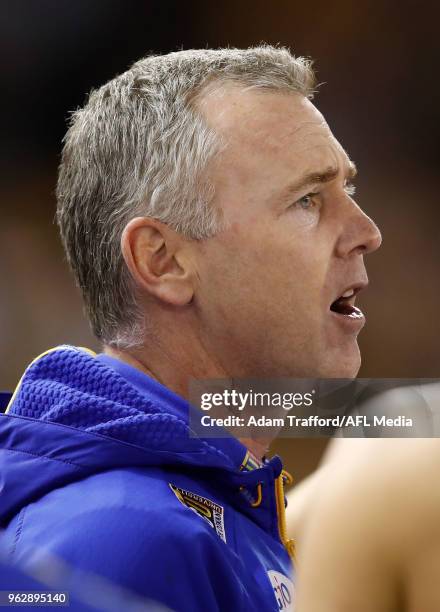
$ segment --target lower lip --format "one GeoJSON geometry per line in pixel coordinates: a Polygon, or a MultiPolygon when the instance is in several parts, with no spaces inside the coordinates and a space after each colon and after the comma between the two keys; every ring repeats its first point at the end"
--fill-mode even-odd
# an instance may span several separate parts
{"type": "Polygon", "coordinates": [[[349,315],[341,314],[333,311],[329,311],[332,318],[342,329],[348,333],[354,334],[358,334],[362,329],[366,322],[364,314],[358,308],[355,314],[349,315]]]}

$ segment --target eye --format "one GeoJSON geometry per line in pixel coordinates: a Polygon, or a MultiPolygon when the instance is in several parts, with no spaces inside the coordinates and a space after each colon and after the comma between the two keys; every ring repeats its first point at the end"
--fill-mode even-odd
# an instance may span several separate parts
{"type": "Polygon", "coordinates": [[[293,205],[294,207],[298,206],[304,210],[307,210],[315,206],[315,202],[313,201],[313,197],[318,195],[318,192],[312,192],[297,200],[293,205]]]}
{"type": "Polygon", "coordinates": [[[344,185],[344,189],[347,194],[347,195],[351,196],[355,195],[356,191],[356,188],[354,184],[350,183],[347,183],[344,185]]]}

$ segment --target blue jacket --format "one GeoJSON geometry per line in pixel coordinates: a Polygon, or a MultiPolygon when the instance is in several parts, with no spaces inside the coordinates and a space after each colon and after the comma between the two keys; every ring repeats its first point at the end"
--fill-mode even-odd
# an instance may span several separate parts
{"type": "Polygon", "coordinates": [[[28,367],[14,394],[6,414],[0,416],[0,527],[6,530],[3,539],[12,560],[23,564],[41,551],[59,556],[79,571],[100,574],[115,583],[180,612],[249,611],[269,612],[290,609],[293,596],[292,569],[285,533],[282,461],[276,456],[254,470],[244,446],[236,438],[203,439],[189,436],[189,403],[131,366],[105,355],[96,356],[86,349],[63,346],[44,354],[28,367]]]}

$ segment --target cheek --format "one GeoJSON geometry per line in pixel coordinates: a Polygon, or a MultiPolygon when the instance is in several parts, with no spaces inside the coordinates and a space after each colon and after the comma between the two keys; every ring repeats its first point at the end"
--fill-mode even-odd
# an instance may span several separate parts
{"type": "Polygon", "coordinates": [[[239,226],[230,228],[227,235],[220,235],[205,250],[201,259],[199,295],[205,306],[209,305],[210,309],[219,312],[224,320],[249,315],[259,319],[279,317],[290,320],[312,315],[320,306],[320,299],[328,264],[328,257],[323,257],[322,250],[315,247],[316,241],[310,236],[286,235],[281,232],[271,233],[256,222],[247,226],[248,231],[243,231],[239,226]]]}
{"type": "Polygon", "coordinates": [[[206,255],[199,274],[199,286],[196,295],[202,317],[210,326],[225,325],[238,334],[240,325],[246,327],[248,323],[261,326],[268,315],[270,303],[273,299],[274,287],[278,285],[277,292],[281,287],[270,261],[265,255],[263,248],[251,250],[250,245],[237,242],[227,245],[228,248],[218,249],[206,255]]]}
{"type": "Polygon", "coordinates": [[[312,311],[318,304],[327,272],[328,258],[324,258],[308,242],[296,241],[296,244],[286,244],[283,249],[273,250],[267,260],[265,269],[267,270],[266,285],[274,294],[283,295],[298,304],[306,304],[312,311]]]}

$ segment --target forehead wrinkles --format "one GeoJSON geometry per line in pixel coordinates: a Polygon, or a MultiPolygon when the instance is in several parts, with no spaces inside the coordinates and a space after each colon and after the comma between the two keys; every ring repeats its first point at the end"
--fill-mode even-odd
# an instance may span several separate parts
{"type": "Polygon", "coordinates": [[[263,134],[263,141],[267,147],[277,153],[280,152],[284,154],[289,153],[298,153],[313,147],[333,144],[333,140],[332,135],[327,125],[323,120],[322,122],[308,121],[289,129],[283,129],[263,134]]]}
{"type": "Polygon", "coordinates": [[[323,117],[312,104],[307,101],[308,106],[291,100],[292,96],[289,96],[289,106],[284,99],[277,105],[278,100],[270,101],[265,107],[262,103],[266,94],[260,94],[262,98],[256,108],[243,107],[233,108],[233,113],[224,112],[225,121],[220,121],[220,128],[230,147],[238,150],[251,149],[253,154],[259,153],[272,154],[285,154],[290,151],[315,143],[324,144],[334,140],[331,132],[323,117]]]}
{"type": "Polygon", "coordinates": [[[272,159],[278,163],[285,161],[289,165],[295,161],[299,162],[298,157],[308,153],[313,155],[326,150],[333,150],[337,156],[345,156],[343,149],[334,137],[325,121],[310,121],[294,125],[282,125],[278,122],[269,122],[261,123],[256,119],[246,125],[241,124],[228,140],[228,157],[236,160],[243,159],[243,155],[250,155],[255,160],[262,158],[267,162],[272,159]]]}
{"type": "Polygon", "coordinates": [[[291,94],[286,95],[228,90],[227,95],[213,96],[206,100],[201,110],[210,125],[220,135],[226,146],[211,166],[212,175],[218,187],[258,189],[261,194],[269,188],[271,182],[284,182],[307,166],[314,165],[337,165],[337,159],[342,161],[346,156],[342,148],[333,136],[322,115],[311,102],[299,95],[291,94]]]}
{"type": "Polygon", "coordinates": [[[294,137],[297,131],[311,127],[321,128],[325,130],[327,126],[321,114],[311,102],[298,93],[262,91],[256,90],[248,91],[238,87],[234,84],[226,84],[220,89],[209,92],[199,100],[197,105],[208,124],[229,141],[251,142],[272,140],[286,140],[294,137]]]}

